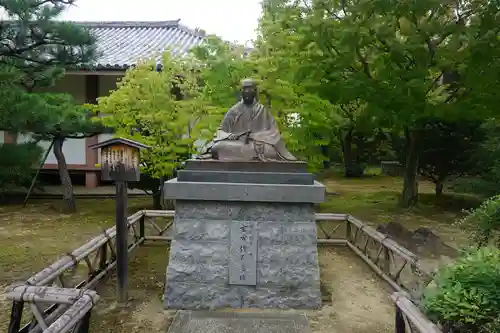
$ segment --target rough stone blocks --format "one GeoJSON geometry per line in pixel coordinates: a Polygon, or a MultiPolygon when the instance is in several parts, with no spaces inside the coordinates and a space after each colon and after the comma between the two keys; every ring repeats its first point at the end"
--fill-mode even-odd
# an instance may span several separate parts
{"type": "MultiPolygon", "coordinates": [[[[224,307],[287,308],[317,308],[321,306],[321,299],[314,204],[309,202],[281,202],[233,201],[229,197],[224,201],[220,200],[214,201],[208,197],[204,200],[189,200],[185,198],[176,201],[176,213],[174,221],[174,238],[171,244],[169,264],[167,269],[164,308],[185,309],[212,309],[224,307]],[[231,264],[231,230],[235,230],[234,223],[251,222],[257,239],[255,285],[229,284],[231,264]]],[[[248,185],[242,183],[238,186],[244,187],[248,185]]],[[[177,181],[176,188],[182,184],[177,181]]],[[[169,190],[167,182],[165,190],[169,190]]]]}

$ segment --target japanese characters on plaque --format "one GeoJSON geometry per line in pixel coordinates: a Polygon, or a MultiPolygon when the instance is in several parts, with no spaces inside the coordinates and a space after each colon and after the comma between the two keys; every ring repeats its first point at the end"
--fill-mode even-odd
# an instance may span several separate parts
{"type": "Polygon", "coordinates": [[[130,149],[119,147],[121,148],[108,148],[103,151],[102,158],[102,163],[109,165],[115,165],[121,162],[125,165],[131,167],[136,167],[139,165],[139,161],[138,152],[134,149],[130,149]]]}
{"type": "Polygon", "coordinates": [[[115,164],[119,162],[120,154],[123,155],[123,151],[122,150],[114,149],[110,147],[111,148],[108,148],[104,149],[103,154],[101,155],[103,164],[111,165],[115,164]]]}
{"type": "Polygon", "coordinates": [[[256,285],[256,281],[257,267],[256,263],[257,257],[257,243],[256,226],[255,222],[245,221],[231,221],[230,248],[229,277],[229,284],[236,285],[256,285]]]}

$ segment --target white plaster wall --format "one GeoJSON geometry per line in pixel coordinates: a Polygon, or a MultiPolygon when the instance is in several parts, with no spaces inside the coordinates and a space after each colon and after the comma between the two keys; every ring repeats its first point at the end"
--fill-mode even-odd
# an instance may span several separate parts
{"type": "MultiPolygon", "coordinates": [[[[49,88],[39,89],[40,92],[46,92],[67,93],[72,95],[76,103],[82,104],[86,102],[85,97],[85,75],[74,75],[68,74],[56,82],[55,86],[49,88]]],[[[67,139],[64,144],[63,149],[68,164],[86,164],[86,158],[85,139],[67,139]]],[[[123,75],[105,75],[99,77],[99,96],[105,96],[109,95],[111,91],[117,88],[117,84],[123,75]]],[[[53,164],[57,163],[53,152],[50,152],[45,164],[53,164]]],[[[25,142],[31,139],[30,135],[20,135],[19,133],[17,143],[25,142]]],[[[113,138],[113,134],[100,134],[98,140],[100,142],[113,138]]],[[[198,139],[195,143],[198,149],[207,143],[198,139]]],[[[39,145],[46,149],[50,146],[50,142],[40,142],[39,145]]],[[[4,139],[3,132],[0,132],[0,144],[4,139]]],[[[100,163],[100,150],[98,153],[98,163],[100,163]]],[[[187,129],[187,136],[189,132],[187,129]]]]}
{"type": "MultiPolygon", "coordinates": [[[[111,92],[117,88],[117,84],[118,80],[123,76],[121,75],[105,75],[99,77],[99,96],[108,96],[111,92]]],[[[102,142],[114,137],[114,135],[110,133],[102,134],[98,136],[98,142],[102,142]]],[[[99,148],[98,155],[98,163],[102,162],[101,161],[101,153],[99,148]]]]}
{"type": "MultiPolygon", "coordinates": [[[[65,75],[55,83],[53,87],[35,89],[35,91],[42,92],[63,93],[67,93],[72,95],[76,103],[82,104],[85,103],[85,77],[80,75],[65,75]]],[[[86,151],[85,139],[68,139],[64,142],[63,149],[67,164],[86,164],[85,150],[86,151]]],[[[18,134],[17,139],[17,143],[23,143],[31,140],[31,134],[18,134]]],[[[46,160],[45,164],[55,164],[57,161],[52,151],[51,151],[46,160]]],[[[37,144],[40,146],[46,151],[50,145],[50,141],[42,141],[37,144]]]]}
{"type": "MultiPolygon", "coordinates": [[[[114,137],[114,135],[113,134],[109,134],[105,133],[107,134],[100,134],[98,137],[98,141],[99,143],[110,139],[114,137]]],[[[98,163],[101,163],[101,149],[99,149],[98,152],[98,163]]]]}
{"type": "MultiPolygon", "coordinates": [[[[85,154],[86,150],[86,143],[84,138],[82,139],[69,139],[65,140],[63,147],[63,152],[65,157],[68,164],[85,164],[86,162],[85,154]]],[[[23,143],[28,142],[32,140],[31,134],[18,134],[17,139],[17,143],[23,143]]],[[[52,149],[45,162],[45,164],[56,164],[57,162],[52,149]]],[[[51,141],[41,141],[37,144],[41,147],[46,151],[50,146],[51,141]]]]}
{"type": "MultiPolygon", "coordinates": [[[[67,93],[72,95],[76,103],[81,104],[86,103],[85,88],[85,75],[73,75],[69,74],[62,77],[53,87],[37,89],[36,91],[43,92],[67,93]]],[[[67,139],[63,146],[63,152],[68,164],[78,164],[82,165],[86,164],[86,143],[85,139],[67,139]]],[[[108,95],[110,91],[116,88],[117,80],[122,76],[116,76],[108,75],[99,77],[99,95],[102,96],[108,95]]],[[[31,135],[27,134],[19,134],[16,142],[21,143],[31,140],[31,135]]],[[[57,161],[52,151],[48,155],[45,164],[55,164],[57,161]]],[[[99,136],[99,143],[113,137],[113,134],[103,134],[99,136]]],[[[38,143],[45,150],[49,148],[51,142],[43,141],[38,143]]],[[[0,143],[4,142],[3,130],[0,135],[0,143]]],[[[100,151],[98,157],[100,163],[100,151]]]]}

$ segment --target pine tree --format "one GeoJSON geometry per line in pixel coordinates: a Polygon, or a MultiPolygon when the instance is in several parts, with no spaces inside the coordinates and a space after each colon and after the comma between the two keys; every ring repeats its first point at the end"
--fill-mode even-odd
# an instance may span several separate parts
{"type": "Polygon", "coordinates": [[[76,105],[68,94],[36,93],[36,89],[52,86],[64,73],[65,69],[91,63],[96,56],[95,41],[88,31],[82,27],[71,23],[56,20],[67,7],[74,4],[74,0],[0,0],[0,8],[8,15],[8,20],[0,22],[0,127],[5,130],[23,133],[32,133],[35,140],[50,140],[54,142],[54,153],[57,159],[60,177],[64,190],[63,198],[66,210],[71,212],[76,210],[72,186],[62,148],[65,138],[79,138],[95,134],[99,129],[89,121],[88,111],[76,105]]]}

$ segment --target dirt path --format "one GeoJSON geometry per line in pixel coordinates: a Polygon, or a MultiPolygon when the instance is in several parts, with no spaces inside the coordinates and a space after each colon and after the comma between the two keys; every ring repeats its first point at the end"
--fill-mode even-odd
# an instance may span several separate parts
{"type": "MultiPolygon", "coordinates": [[[[313,333],[380,333],[391,332],[394,313],[392,304],[389,299],[390,291],[384,283],[358,258],[346,248],[332,247],[321,247],[319,251],[320,255],[321,277],[326,289],[332,293],[332,302],[324,305],[321,310],[313,311],[306,311],[313,333]]],[[[118,310],[112,300],[114,292],[114,281],[109,281],[109,286],[99,292],[107,296],[99,304],[95,314],[93,328],[111,333],[142,332],[165,332],[176,311],[163,311],[162,297],[166,259],[166,248],[158,246],[139,248],[131,261],[132,273],[130,285],[131,306],[126,310],[118,310]],[[148,270],[134,270],[133,267],[148,267],[148,270]]],[[[240,312],[263,311],[259,309],[237,309],[231,310],[225,309],[221,311],[236,311],[240,312]]],[[[263,310],[269,312],[274,310],[263,310]]],[[[291,310],[285,312],[295,312],[291,310]]]]}
{"type": "Polygon", "coordinates": [[[322,282],[327,283],[332,294],[332,303],[324,306],[320,311],[309,313],[310,324],[313,332],[322,333],[345,333],[349,332],[356,333],[379,333],[392,332],[394,311],[389,296],[391,292],[387,285],[376,276],[364,262],[346,248],[334,247],[321,247],[320,252],[320,265],[322,282]]]}

